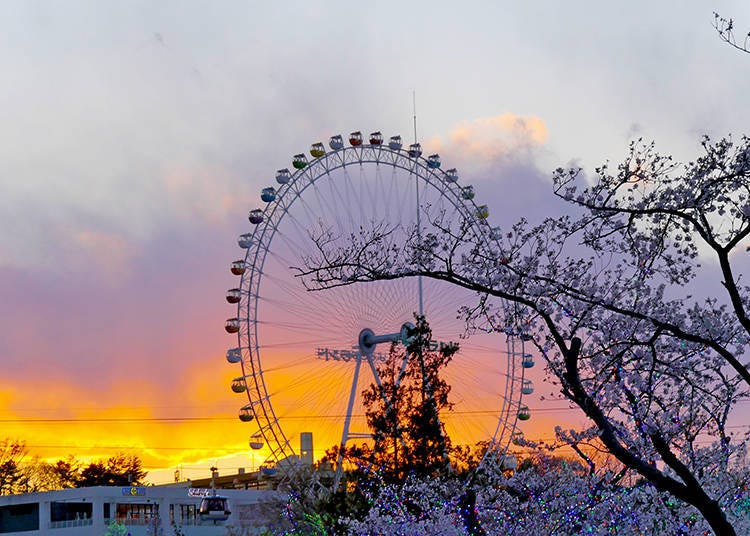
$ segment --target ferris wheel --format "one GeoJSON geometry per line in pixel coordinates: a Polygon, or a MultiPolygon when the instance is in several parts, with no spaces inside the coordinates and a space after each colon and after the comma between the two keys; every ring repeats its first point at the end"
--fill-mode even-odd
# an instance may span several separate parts
{"type": "Polygon", "coordinates": [[[468,333],[458,310],[479,301],[477,294],[439,280],[416,278],[354,283],[318,291],[307,291],[295,270],[315,251],[315,234],[324,231],[328,240],[345,244],[354,236],[380,223],[387,226],[395,243],[417,227],[427,229],[439,214],[457,223],[469,222],[470,232],[483,241],[497,240],[496,231],[487,223],[488,207],[475,204],[473,186],[460,184],[457,169],[442,169],[439,154],[424,157],[418,142],[405,148],[399,135],[386,142],[378,131],[365,138],[360,132],[352,132],[346,142],[339,134],[331,137],[327,148],[320,142],[312,144],[309,154],[295,154],[291,167],[276,171],[276,186],[263,188],[259,197],[266,206],[248,212],[252,230],[239,236],[238,245],[245,251],[244,258],[231,262],[231,273],[240,277],[238,286],[227,291],[226,301],[237,306],[237,314],[225,322],[226,331],[237,336],[238,345],[227,350],[227,361],[240,366],[240,374],[232,381],[231,390],[246,397],[238,418],[253,425],[250,447],[265,450],[269,465],[296,456],[312,459],[310,440],[296,450],[292,441],[305,432],[314,432],[318,459],[328,447],[370,438],[359,393],[378,380],[377,363],[390,344],[405,344],[405,328],[421,313],[431,326],[434,340],[459,342],[459,350],[445,371],[454,410],[439,415],[453,444],[473,444],[487,440],[491,449],[502,454],[519,431],[517,425],[531,416],[523,397],[533,392],[532,382],[523,375],[535,362],[513,328],[468,333]]]}

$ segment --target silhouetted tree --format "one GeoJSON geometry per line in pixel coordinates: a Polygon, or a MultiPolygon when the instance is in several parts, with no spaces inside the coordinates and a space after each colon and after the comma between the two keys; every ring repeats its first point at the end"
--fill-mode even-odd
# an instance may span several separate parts
{"type": "Polygon", "coordinates": [[[440,411],[448,411],[453,407],[449,401],[450,386],[440,375],[459,348],[455,343],[438,344],[432,340],[432,332],[424,317],[417,317],[417,323],[410,335],[408,346],[393,345],[385,359],[376,365],[381,384],[373,383],[362,393],[368,425],[373,435],[374,447],[369,456],[371,462],[376,464],[388,479],[399,479],[410,473],[429,475],[448,469],[451,444],[440,418],[440,411]]]}
{"type": "Polygon", "coordinates": [[[141,459],[136,456],[132,455],[127,455],[120,453],[105,460],[91,463],[82,469],[76,480],[76,487],[109,486],[118,486],[141,485],[148,472],[143,471],[141,459]]]}
{"type": "Polygon", "coordinates": [[[147,474],[138,456],[119,453],[105,460],[94,461],[84,466],[73,456],[51,463],[35,458],[27,460],[28,452],[23,441],[7,439],[0,441],[0,495],[45,491],[77,487],[142,485],[147,474]]]}
{"type": "Polygon", "coordinates": [[[52,464],[51,463],[50,472],[57,481],[57,485],[61,488],[69,488],[76,487],[78,476],[80,469],[80,462],[72,456],[70,456],[64,460],[59,460],[52,464]]]}
{"type": "Polygon", "coordinates": [[[71,456],[64,460],[59,460],[54,463],[47,462],[37,457],[23,463],[22,467],[22,471],[24,475],[22,483],[18,487],[18,492],[38,492],[62,489],[75,487],[78,476],[79,463],[71,456]]]}
{"type": "Polygon", "coordinates": [[[0,495],[8,495],[18,493],[20,484],[24,481],[26,474],[24,470],[23,461],[27,454],[27,450],[24,442],[5,438],[0,444],[0,495]]]}

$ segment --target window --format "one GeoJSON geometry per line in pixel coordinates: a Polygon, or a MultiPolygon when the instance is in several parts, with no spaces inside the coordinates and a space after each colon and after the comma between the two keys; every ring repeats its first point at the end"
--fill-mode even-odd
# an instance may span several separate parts
{"type": "Polygon", "coordinates": [[[83,519],[91,519],[93,511],[93,503],[77,502],[52,502],[50,506],[50,522],[69,521],[83,519]]]}
{"type": "Polygon", "coordinates": [[[26,504],[12,505],[0,507],[0,533],[31,531],[39,530],[39,503],[28,503],[26,504]]]}
{"type": "Polygon", "coordinates": [[[198,507],[196,504],[172,504],[170,507],[170,523],[173,522],[179,525],[195,525],[199,524],[198,507]]]}
{"type": "Polygon", "coordinates": [[[158,508],[158,504],[152,503],[118,503],[116,506],[116,520],[131,525],[147,525],[159,516],[158,508]]]}

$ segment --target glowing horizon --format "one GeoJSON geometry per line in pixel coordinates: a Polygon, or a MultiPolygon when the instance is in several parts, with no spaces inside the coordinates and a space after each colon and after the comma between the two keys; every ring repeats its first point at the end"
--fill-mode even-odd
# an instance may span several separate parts
{"type": "MultiPolygon", "coordinates": [[[[29,452],[28,461],[35,457],[50,462],[65,459],[70,455],[84,463],[107,458],[121,452],[138,456],[149,473],[147,481],[153,483],[172,482],[174,470],[181,470],[182,478],[204,478],[210,476],[208,468],[213,465],[218,466],[222,474],[234,472],[241,467],[248,469],[258,467],[268,456],[268,447],[255,451],[248,447],[248,439],[255,428],[239,421],[236,412],[204,413],[182,416],[155,413],[152,407],[69,408],[60,416],[47,409],[44,418],[23,416],[4,405],[0,410],[6,438],[24,440],[29,452]]],[[[342,421],[336,421],[333,433],[327,434],[307,425],[302,417],[293,417],[286,421],[288,437],[294,448],[298,452],[300,431],[312,431],[314,439],[314,459],[319,460],[328,448],[339,443],[342,421]]],[[[547,414],[534,412],[539,408],[532,407],[533,418],[522,427],[527,438],[550,437],[550,428],[546,429],[554,420],[547,414]]],[[[465,418],[465,415],[452,415],[445,424],[450,427],[450,420],[465,418]]],[[[463,444],[461,440],[451,435],[454,445],[463,444]]],[[[228,378],[225,374],[223,387],[228,391],[228,378]]],[[[162,406],[162,411],[170,409],[162,406]]]]}

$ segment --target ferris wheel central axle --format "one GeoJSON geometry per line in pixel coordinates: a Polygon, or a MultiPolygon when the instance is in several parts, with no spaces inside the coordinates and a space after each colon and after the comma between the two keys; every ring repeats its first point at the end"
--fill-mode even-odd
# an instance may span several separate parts
{"type": "Polygon", "coordinates": [[[401,327],[399,332],[381,335],[377,335],[369,328],[362,329],[358,337],[358,344],[360,352],[364,356],[368,356],[372,354],[377,344],[386,343],[396,343],[400,342],[407,346],[410,337],[409,334],[416,328],[412,323],[406,322],[401,327]]]}

